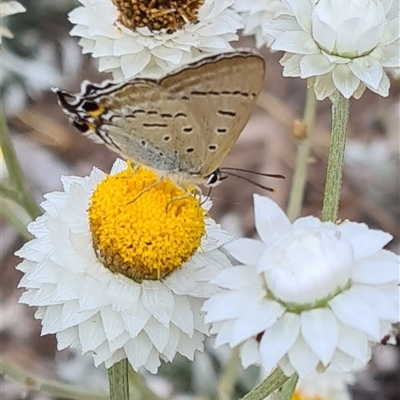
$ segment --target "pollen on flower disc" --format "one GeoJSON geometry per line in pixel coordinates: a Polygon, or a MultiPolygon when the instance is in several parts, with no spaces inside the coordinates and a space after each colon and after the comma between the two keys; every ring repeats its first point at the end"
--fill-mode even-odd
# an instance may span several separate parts
{"type": "Polygon", "coordinates": [[[97,186],[92,196],[89,208],[89,220],[94,246],[100,259],[107,268],[114,272],[118,272],[139,282],[145,279],[160,279],[168,275],[178,268],[192,256],[200,246],[201,239],[205,232],[205,210],[200,206],[199,200],[171,181],[166,179],[162,180],[154,173],[142,168],[133,169],[128,163],[127,169],[115,175],[109,176],[97,186]]]}
{"type": "Polygon", "coordinates": [[[123,0],[112,0],[119,12],[118,22],[133,31],[137,28],[147,27],[151,31],[158,31],[164,28],[168,33],[172,33],[182,28],[186,23],[198,23],[197,15],[198,10],[203,4],[205,0],[133,0],[129,1],[123,0]]]}

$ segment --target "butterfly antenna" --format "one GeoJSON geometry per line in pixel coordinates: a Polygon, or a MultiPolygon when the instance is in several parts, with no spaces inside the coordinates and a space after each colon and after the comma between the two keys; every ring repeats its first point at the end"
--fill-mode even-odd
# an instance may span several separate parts
{"type": "Polygon", "coordinates": [[[210,199],[210,195],[213,187],[209,187],[208,193],[207,194],[205,198],[200,204],[202,206],[206,202],[209,197],[210,199]]]}
{"type": "MultiPolygon", "coordinates": [[[[284,176],[280,174],[269,174],[255,171],[238,168],[230,167],[222,167],[224,168],[220,168],[220,169],[222,172],[227,171],[235,171],[247,173],[260,176],[267,177],[277,178],[281,179],[285,179],[285,176],[284,176]]],[[[226,173],[229,175],[229,173],[227,172],[226,173]]]]}
{"type": "Polygon", "coordinates": [[[247,182],[251,183],[257,187],[258,187],[264,190],[274,193],[275,191],[275,189],[265,186],[254,181],[246,177],[230,172],[225,171],[226,174],[230,176],[235,177],[239,179],[241,179],[247,182]]]}

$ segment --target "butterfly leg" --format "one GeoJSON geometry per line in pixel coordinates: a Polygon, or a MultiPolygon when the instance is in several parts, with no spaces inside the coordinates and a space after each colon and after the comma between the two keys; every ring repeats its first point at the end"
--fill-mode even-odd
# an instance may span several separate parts
{"type": "Polygon", "coordinates": [[[193,190],[191,190],[186,187],[182,185],[179,186],[184,190],[185,190],[186,194],[184,194],[184,195],[172,198],[167,204],[166,207],[166,212],[168,212],[168,209],[172,202],[186,199],[187,198],[193,196],[191,197],[196,197],[196,196],[201,194],[201,192],[200,188],[196,186],[193,190]]]}
{"type": "Polygon", "coordinates": [[[147,192],[162,182],[164,178],[161,178],[144,189],[132,200],[127,203],[128,204],[134,203],[136,201],[145,193],[147,192]]]}

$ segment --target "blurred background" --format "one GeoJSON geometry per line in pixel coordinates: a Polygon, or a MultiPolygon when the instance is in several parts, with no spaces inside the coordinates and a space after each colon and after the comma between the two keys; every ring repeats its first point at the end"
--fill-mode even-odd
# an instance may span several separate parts
{"type": "MultiPolygon", "coordinates": [[[[96,82],[111,78],[106,74],[99,74],[92,58],[82,55],[76,39],[69,36],[70,25],[66,14],[78,3],[72,0],[20,0],[28,11],[2,20],[14,34],[14,39],[3,39],[0,78],[2,111],[6,116],[19,159],[30,187],[38,202],[42,201],[44,193],[61,189],[60,176],[73,174],[83,176],[89,173],[94,165],[108,172],[116,157],[114,153],[82,136],[69,125],[67,118],[62,112],[50,87],[58,86],[71,91],[79,91],[81,81],[87,79],[96,82]]],[[[291,184],[296,151],[296,140],[292,133],[293,122],[302,116],[307,82],[297,79],[283,78],[279,53],[272,54],[265,48],[260,50],[268,62],[263,94],[247,126],[223,165],[268,173],[285,174],[285,181],[254,177],[258,182],[277,189],[272,195],[246,182],[231,177],[212,192],[213,204],[211,216],[233,234],[251,236],[255,235],[252,193],[268,195],[285,209],[291,184]]],[[[350,117],[341,204],[339,218],[366,223],[370,227],[391,233],[394,238],[387,248],[399,254],[399,140],[400,82],[392,80],[389,98],[383,98],[368,91],[359,100],[351,100],[350,117]]],[[[83,357],[74,351],[57,352],[55,339],[52,335],[40,337],[40,322],[33,319],[34,310],[17,303],[21,293],[17,286],[22,274],[14,268],[19,261],[13,254],[23,243],[23,239],[3,218],[0,222],[1,246],[0,314],[2,318],[0,329],[1,355],[3,359],[48,379],[55,379],[98,390],[107,387],[106,370],[94,368],[91,357],[83,357]]],[[[197,355],[194,363],[177,358],[174,364],[164,365],[157,377],[147,376],[150,386],[160,394],[174,396],[179,393],[201,399],[215,398],[216,377],[229,357],[229,350],[214,351],[210,340],[207,344],[208,351],[197,355]]],[[[359,400],[400,400],[400,347],[378,346],[368,369],[358,374],[356,384],[351,387],[353,398],[359,400]]],[[[310,158],[309,172],[302,215],[320,216],[322,204],[330,130],[330,101],[319,102],[310,158]]],[[[1,379],[0,395],[3,400],[30,399],[53,399],[45,395],[28,391],[21,384],[1,379]]],[[[251,369],[240,373],[234,399],[251,390],[258,378],[258,370],[251,369]]],[[[252,38],[242,38],[236,45],[254,47],[252,38]]],[[[2,182],[8,178],[3,161],[0,157],[2,182]]]]}

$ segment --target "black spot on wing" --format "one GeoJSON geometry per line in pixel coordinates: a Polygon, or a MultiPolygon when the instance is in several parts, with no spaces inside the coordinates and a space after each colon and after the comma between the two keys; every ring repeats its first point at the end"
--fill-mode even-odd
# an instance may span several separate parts
{"type": "Polygon", "coordinates": [[[225,110],[219,109],[217,113],[222,116],[231,117],[233,118],[236,117],[237,113],[235,111],[231,110],[225,110]]]}
{"type": "Polygon", "coordinates": [[[150,128],[167,128],[168,126],[167,124],[157,123],[143,123],[143,127],[150,128]]]}

